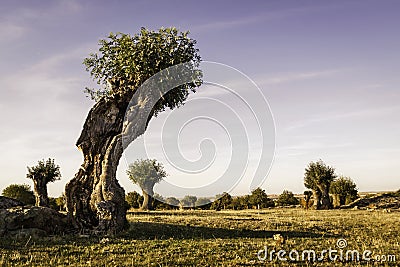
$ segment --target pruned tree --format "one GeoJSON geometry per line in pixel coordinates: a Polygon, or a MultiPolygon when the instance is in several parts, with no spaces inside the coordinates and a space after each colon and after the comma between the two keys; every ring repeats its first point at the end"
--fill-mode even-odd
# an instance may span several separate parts
{"type": "Polygon", "coordinates": [[[100,40],[99,53],[93,53],[83,61],[93,78],[100,86],[99,90],[86,88],[86,92],[96,101],[88,115],[76,145],[83,153],[84,161],[74,178],[66,186],[67,208],[69,217],[76,228],[94,229],[113,233],[122,229],[127,225],[124,189],[119,184],[116,178],[116,172],[118,164],[124,150],[131,142],[144,133],[151,118],[167,108],[173,109],[182,105],[187,98],[188,94],[201,84],[201,73],[199,69],[200,57],[195,46],[196,41],[188,37],[188,32],[180,32],[174,28],[169,28],[152,31],[142,28],[140,32],[132,36],[128,34],[110,34],[107,39],[100,40]]]}
{"type": "Polygon", "coordinates": [[[60,167],[54,163],[54,159],[49,158],[48,160],[44,160],[38,161],[38,165],[31,167],[27,167],[28,171],[27,178],[32,180],[34,185],[34,191],[36,199],[36,206],[40,206],[49,207],[49,200],[47,190],[47,184],[55,181],[61,179],[60,167]]]}
{"type": "Polygon", "coordinates": [[[304,184],[307,188],[311,189],[313,193],[314,202],[313,209],[328,209],[332,208],[332,205],[329,194],[330,184],[335,180],[336,176],[334,168],[326,165],[322,160],[318,160],[320,161],[310,163],[305,170],[304,184]]]}
{"type": "Polygon", "coordinates": [[[35,203],[35,196],[29,185],[25,184],[12,184],[3,189],[2,194],[2,195],[6,197],[15,199],[27,205],[34,205],[35,203]]]}
{"type": "Polygon", "coordinates": [[[143,202],[141,208],[143,210],[153,210],[153,205],[154,185],[163,179],[168,176],[161,163],[159,163],[154,159],[140,159],[142,160],[137,160],[133,163],[129,165],[129,169],[127,170],[127,174],[130,180],[134,183],[138,185],[142,189],[143,197],[143,202]]]}
{"type": "Polygon", "coordinates": [[[340,207],[341,205],[345,205],[350,203],[357,199],[358,197],[358,192],[357,187],[353,180],[351,178],[342,176],[341,177],[332,182],[330,188],[330,192],[333,196],[333,206],[336,207],[340,207]]]}

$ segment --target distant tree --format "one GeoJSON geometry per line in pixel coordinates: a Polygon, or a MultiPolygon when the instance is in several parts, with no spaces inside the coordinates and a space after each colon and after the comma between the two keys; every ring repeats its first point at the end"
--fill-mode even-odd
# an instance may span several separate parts
{"type": "Polygon", "coordinates": [[[204,209],[209,209],[211,205],[211,200],[207,198],[201,197],[202,198],[198,198],[195,203],[195,207],[198,207],[204,209]]]}
{"type": "Polygon", "coordinates": [[[217,194],[215,199],[212,203],[210,209],[219,210],[223,209],[227,209],[231,207],[232,200],[232,196],[229,193],[225,192],[223,193],[218,195],[217,194]]]}
{"type": "Polygon", "coordinates": [[[125,199],[128,204],[129,208],[138,208],[140,207],[142,203],[144,198],[138,193],[135,191],[131,192],[130,192],[126,195],[125,199]]]}
{"type": "Polygon", "coordinates": [[[153,196],[152,201],[153,201],[152,205],[154,209],[166,210],[172,208],[166,203],[166,199],[161,195],[157,193],[156,192],[153,196]]]}
{"type": "Polygon", "coordinates": [[[274,207],[275,205],[275,203],[270,198],[269,199],[264,189],[258,188],[257,188],[253,190],[249,198],[249,201],[252,206],[257,208],[258,209],[270,207],[274,207]]]}
{"type": "Polygon", "coordinates": [[[59,210],[64,211],[66,211],[66,198],[65,193],[61,193],[63,194],[55,199],[56,204],[59,208],[59,210]]]}
{"type": "Polygon", "coordinates": [[[293,193],[285,189],[281,195],[280,194],[276,202],[276,205],[279,206],[284,206],[297,205],[299,204],[299,200],[295,197],[293,193]]]}
{"type": "Polygon", "coordinates": [[[314,202],[313,209],[328,209],[332,208],[331,200],[330,199],[329,192],[330,186],[336,177],[335,170],[333,167],[327,166],[322,160],[318,160],[320,161],[310,163],[305,170],[304,183],[305,186],[313,191],[314,202]]]}
{"type": "Polygon", "coordinates": [[[252,206],[250,203],[250,196],[248,195],[244,195],[242,196],[237,196],[232,198],[232,200],[231,207],[236,210],[240,210],[247,209],[251,208],[252,206]]]}
{"type": "Polygon", "coordinates": [[[166,203],[170,206],[172,207],[170,208],[175,208],[179,207],[180,203],[180,202],[177,198],[173,197],[169,197],[167,198],[166,199],[166,203]]]}
{"type": "Polygon", "coordinates": [[[15,199],[20,201],[27,205],[34,205],[35,203],[35,197],[33,191],[32,191],[30,186],[25,184],[11,184],[4,189],[2,193],[3,196],[15,199]]]}
{"type": "Polygon", "coordinates": [[[54,163],[54,159],[49,158],[47,161],[43,160],[38,162],[36,166],[31,167],[27,167],[28,171],[27,177],[33,181],[34,185],[34,191],[36,199],[36,206],[42,206],[49,207],[49,202],[47,190],[47,184],[55,181],[61,179],[60,167],[54,163]]]}
{"type": "Polygon", "coordinates": [[[358,192],[357,187],[353,180],[347,177],[342,176],[331,183],[330,190],[330,192],[333,196],[334,207],[338,207],[342,205],[348,204],[358,198],[358,192]]]}
{"type": "Polygon", "coordinates": [[[151,210],[153,209],[152,205],[154,192],[153,189],[154,185],[164,179],[167,175],[162,165],[154,159],[140,159],[142,160],[137,160],[132,164],[130,164],[127,173],[131,181],[141,187],[144,199],[141,209],[144,210],[151,210]]]}
{"type": "Polygon", "coordinates": [[[196,196],[186,195],[180,202],[182,206],[183,207],[187,207],[194,208],[195,206],[196,200],[197,202],[197,198],[196,196]]]}

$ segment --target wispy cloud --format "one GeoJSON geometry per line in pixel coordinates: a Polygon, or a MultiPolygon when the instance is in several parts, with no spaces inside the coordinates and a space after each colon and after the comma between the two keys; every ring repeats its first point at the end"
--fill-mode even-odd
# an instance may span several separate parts
{"type": "Polygon", "coordinates": [[[223,30],[237,27],[244,26],[252,25],[264,22],[277,20],[298,15],[302,15],[311,12],[319,11],[323,9],[329,8],[329,6],[308,6],[310,7],[293,8],[281,10],[277,10],[266,12],[256,15],[252,14],[251,16],[240,17],[229,20],[225,20],[215,21],[211,23],[206,23],[198,25],[195,25],[190,29],[194,32],[223,30]]]}
{"type": "Polygon", "coordinates": [[[388,107],[384,107],[372,108],[360,110],[345,112],[338,113],[334,114],[322,114],[317,116],[313,116],[312,118],[296,122],[289,126],[284,129],[287,131],[292,131],[300,129],[298,128],[303,128],[311,125],[330,121],[350,119],[360,118],[364,117],[366,118],[370,118],[373,116],[381,116],[387,114],[392,114],[400,111],[400,106],[390,106],[388,107]]]}

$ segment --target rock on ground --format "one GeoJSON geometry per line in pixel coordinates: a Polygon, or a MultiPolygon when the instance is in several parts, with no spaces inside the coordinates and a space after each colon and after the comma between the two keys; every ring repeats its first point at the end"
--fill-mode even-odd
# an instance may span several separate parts
{"type": "Polygon", "coordinates": [[[2,196],[0,196],[0,209],[6,209],[18,206],[22,206],[25,204],[15,199],[2,196]]]}
{"type": "Polygon", "coordinates": [[[64,233],[70,229],[70,226],[67,221],[67,216],[61,213],[50,208],[44,207],[15,207],[13,208],[0,210],[0,236],[10,233],[10,234],[14,234],[19,231],[29,229],[35,229],[36,232],[46,234],[57,234],[64,233]]]}

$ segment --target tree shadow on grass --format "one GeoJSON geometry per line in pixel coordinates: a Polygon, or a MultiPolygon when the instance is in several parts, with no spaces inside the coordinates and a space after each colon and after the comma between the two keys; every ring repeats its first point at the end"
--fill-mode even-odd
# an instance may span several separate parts
{"type": "Polygon", "coordinates": [[[123,236],[134,239],[142,240],[145,239],[167,239],[171,238],[178,239],[212,239],[219,238],[223,239],[234,238],[271,238],[275,234],[280,234],[286,238],[308,238],[331,237],[335,237],[334,235],[325,233],[320,233],[305,231],[277,231],[259,230],[237,229],[217,228],[201,226],[184,225],[163,223],[145,222],[131,222],[129,230],[123,234],[123,236]]]}

